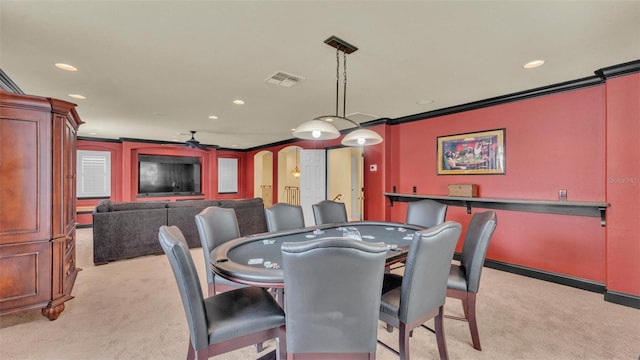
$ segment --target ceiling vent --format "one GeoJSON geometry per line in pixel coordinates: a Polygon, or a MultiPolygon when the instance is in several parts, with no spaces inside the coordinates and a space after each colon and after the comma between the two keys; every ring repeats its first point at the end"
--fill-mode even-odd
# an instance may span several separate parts
{"type": "Polygon", "coordinates": [[[358,123],[361,123],[376,120],[381,118],[380,116],[376,115],[359,112],[355,112],[353,113],[347,114],[347,118],[354,121],[358,123]]]}
{"type": "Polygon", "coordinates": [[[283,72],[277,72],[265,80],[265,81],[272,84],[283,86],[288,88],[293,86],[304,79],[304,78],[294,75],[283,72]]]}

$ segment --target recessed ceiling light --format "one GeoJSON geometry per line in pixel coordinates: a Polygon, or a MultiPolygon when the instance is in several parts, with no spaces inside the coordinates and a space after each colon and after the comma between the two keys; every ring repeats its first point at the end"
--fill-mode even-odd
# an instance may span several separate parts
{"type": "Polygon", "coordinates": [[[246,103],[243,100],[237,99],[232,102],[237,105],[242,105],[246,103]]]}
{"type": "Polygon", "coordinates": [[[431,104],[435,101],[434,100],[428,99],[422,99],[424,100],[420,100],[416,102],[419,105],[426,105],[431,104]]]}
{"type": "Polygon", "coordinates": [[[293,132],[296,130],[295,128],[291,128],[290,131],[293,132]]]}
{"type": "Polygon", "coordinates": [[[82,95],[78,94],[68,94],[68,96],[76,99],[86,99],[86,97],[82,95]]]}
{"type": "Polygon", "coordinates": [[[538,60],[534,60],[527,63],[523,65],[523,68],[528,69],[536,68],[537,67],[542,66],[545,62],[545,61],[540,59],[538,60]]]}
{"type": "Polygon", "coordinates": [[[57,63],[54,65],[60,69],[68,71],[72,71],[73,72],[77,71],[77,68],[71,65],[62,63],[57,63]]]}
{"type": "Polygon", "coordinates": [[[326,118],[325,121],[328,122],[333,122],[334,120],[335,119],[328,117],[330,118],[326,118]]]}
{"type": "Polygon", "coordinates": [[[90,132],[87,134],[91,135],[95,135],[98,133],[94,132],[90,132]]]}
{"type": "Polygon", "coordinates": [[[211,116],[208,116],[208,118],[214,120],[218,119],[218,116],[213,115],[209,115],[211,116]]]}
{"type": "Polygon", "coordinates": [[[239,146],[235,144],[233,144],[232,147],[234,147],[234,148],[239,146]]]}

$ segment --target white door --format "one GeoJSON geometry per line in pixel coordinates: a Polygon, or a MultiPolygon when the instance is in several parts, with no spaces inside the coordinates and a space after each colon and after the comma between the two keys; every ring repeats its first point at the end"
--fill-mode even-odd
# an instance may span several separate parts
{"type": "Polygon", "coordinates": [[[304,149],[300,151],[300,168],[301,172],[300,179],[300,203],[302,207],[305,221],[305,226],[311,226],[316,224],[313,216],[312,205],[318,202],[326,199],[326,152],[324,149],[318,150],[306,150],[304,149]]]}

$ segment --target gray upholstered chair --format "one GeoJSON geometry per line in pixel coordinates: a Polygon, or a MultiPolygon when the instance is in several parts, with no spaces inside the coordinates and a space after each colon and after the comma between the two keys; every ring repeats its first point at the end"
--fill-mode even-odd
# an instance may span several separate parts
{"type": "Polygon", "coordinates": [[[303,228],[305,227],[302,207],[285,203],[277,203],[269,208],[265,208],[265,214],[268,231],[275,231],[293,229],[303,228]]]}
{"type": "Polygon", "coordinates": [[[447,209],[447,205],[430,199],[418,200],[420,201],[409,202],[407,210],[406,219],[406,224],[418,225],[427,228],[443,223],[445,220],[447,209]]]}
{"type": "Polygon", "coordinates": [[[230,281],[214,274],[209,265],[211,252],[218,246],[230,240],[241,237],[234,209],[223,208],[212,206],[204,209],[194,217],[198,230],[202,246],[204,256],[208,287],[208,296],[214,295],[217,292],[222,292],[244,286],[243,285],[230,281]]]}
{"type": "Polygon", "coordinates": [[[465,316],[464,318],[456,317],[451,318],[468,321],[474,349],[481,350],[481,348],[476,318],[476,295],[479,289],[481,274],[485,259],[488,246],[495,229],[497,222],[497,217],[494,211],[487,211],[474,214],[468,228],[466,233],[462,251],[460,265],[452,264],[449,273],[447,296],[461,300],[465,316]]]}
{"type": "Polygon", "coordinates": [[[345,204],[340,202],[337,202],[329,200],[324,200],[312,205],[312,209],[316,225],[328,224],[335,223],[344,223],[348,222],[348,219],[345,204]]]}
{"type": "Polygon", "coordinates": [[[285,287],[285,304],[287,335],[287,351],[288,359],[301,358],[324,359],[375,359],[378,319],[383,272],[387,250],[383,243],[370,243],[343,238],[324,238],[324,239],[282,244],[282,256],[285,287]]]}
{"type": "MultiPolygon", "coordinates": [[[[448,206],[431,199],[426,199],[407,203],[408,204],[405,223],[408,224],[421,226],[427,228],[444,223],[448,206]]],[[[396,264],[396,266],[388,269],[388,272],[405,266],[405,262],[403,261],[396,264]]]]}
{"type": "MultiPolygon", "coordinates": [[[[446,299],[447,279],[455,247],[461,232],[461,225],[456,222],[449,221],[444,223],[415,233],[407,258],[404,276],[393,274],[385,274],[380,311],[380,319],[391,326],[399,329],[399,354],[401,360],[410,359],[409,342],[410,335],[414,328],[419,327],[428,320],[434,318],[437,343],[441,359],[448,359],[443,323],[443,307],[446,299]]],[[[386,344],[379,342],[384,346],[392,351],[397,352],[386,344]]]]}
{"type": "Polygon", "coordinates": [[[177,283],[187,319],[190,338],[187,359],[204,359],[271,339],[277,339],[276,355],[284,355],[286,351],[285,318],[283,310],[265,289],[254,287],[245,287],[204,298],[197,272],[184,236],[176,226],[161,226],[159,230],[159,241],[169,261],[177,283]]]}

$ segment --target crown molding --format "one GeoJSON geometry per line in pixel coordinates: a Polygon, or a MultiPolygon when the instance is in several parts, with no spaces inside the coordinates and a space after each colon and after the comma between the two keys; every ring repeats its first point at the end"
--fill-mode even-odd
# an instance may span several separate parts
{"type": "Polygon", "coordinates": [[[603,68],[595,71],[595,74],[599,77],[604,80],[615,77],[620,76],[626,75],[631,73],[640,72],[640,60],[635,60],[629,62],[608,67],[603,68]]]}
{"type": "Polygon", "coordinates": [[[5,72],[1,69],[0,70],[0,86],[4,91],[13,93],[18,94],[24,94],[24,92],[20,89],[18,85],[13,82],[5,72]]]}

